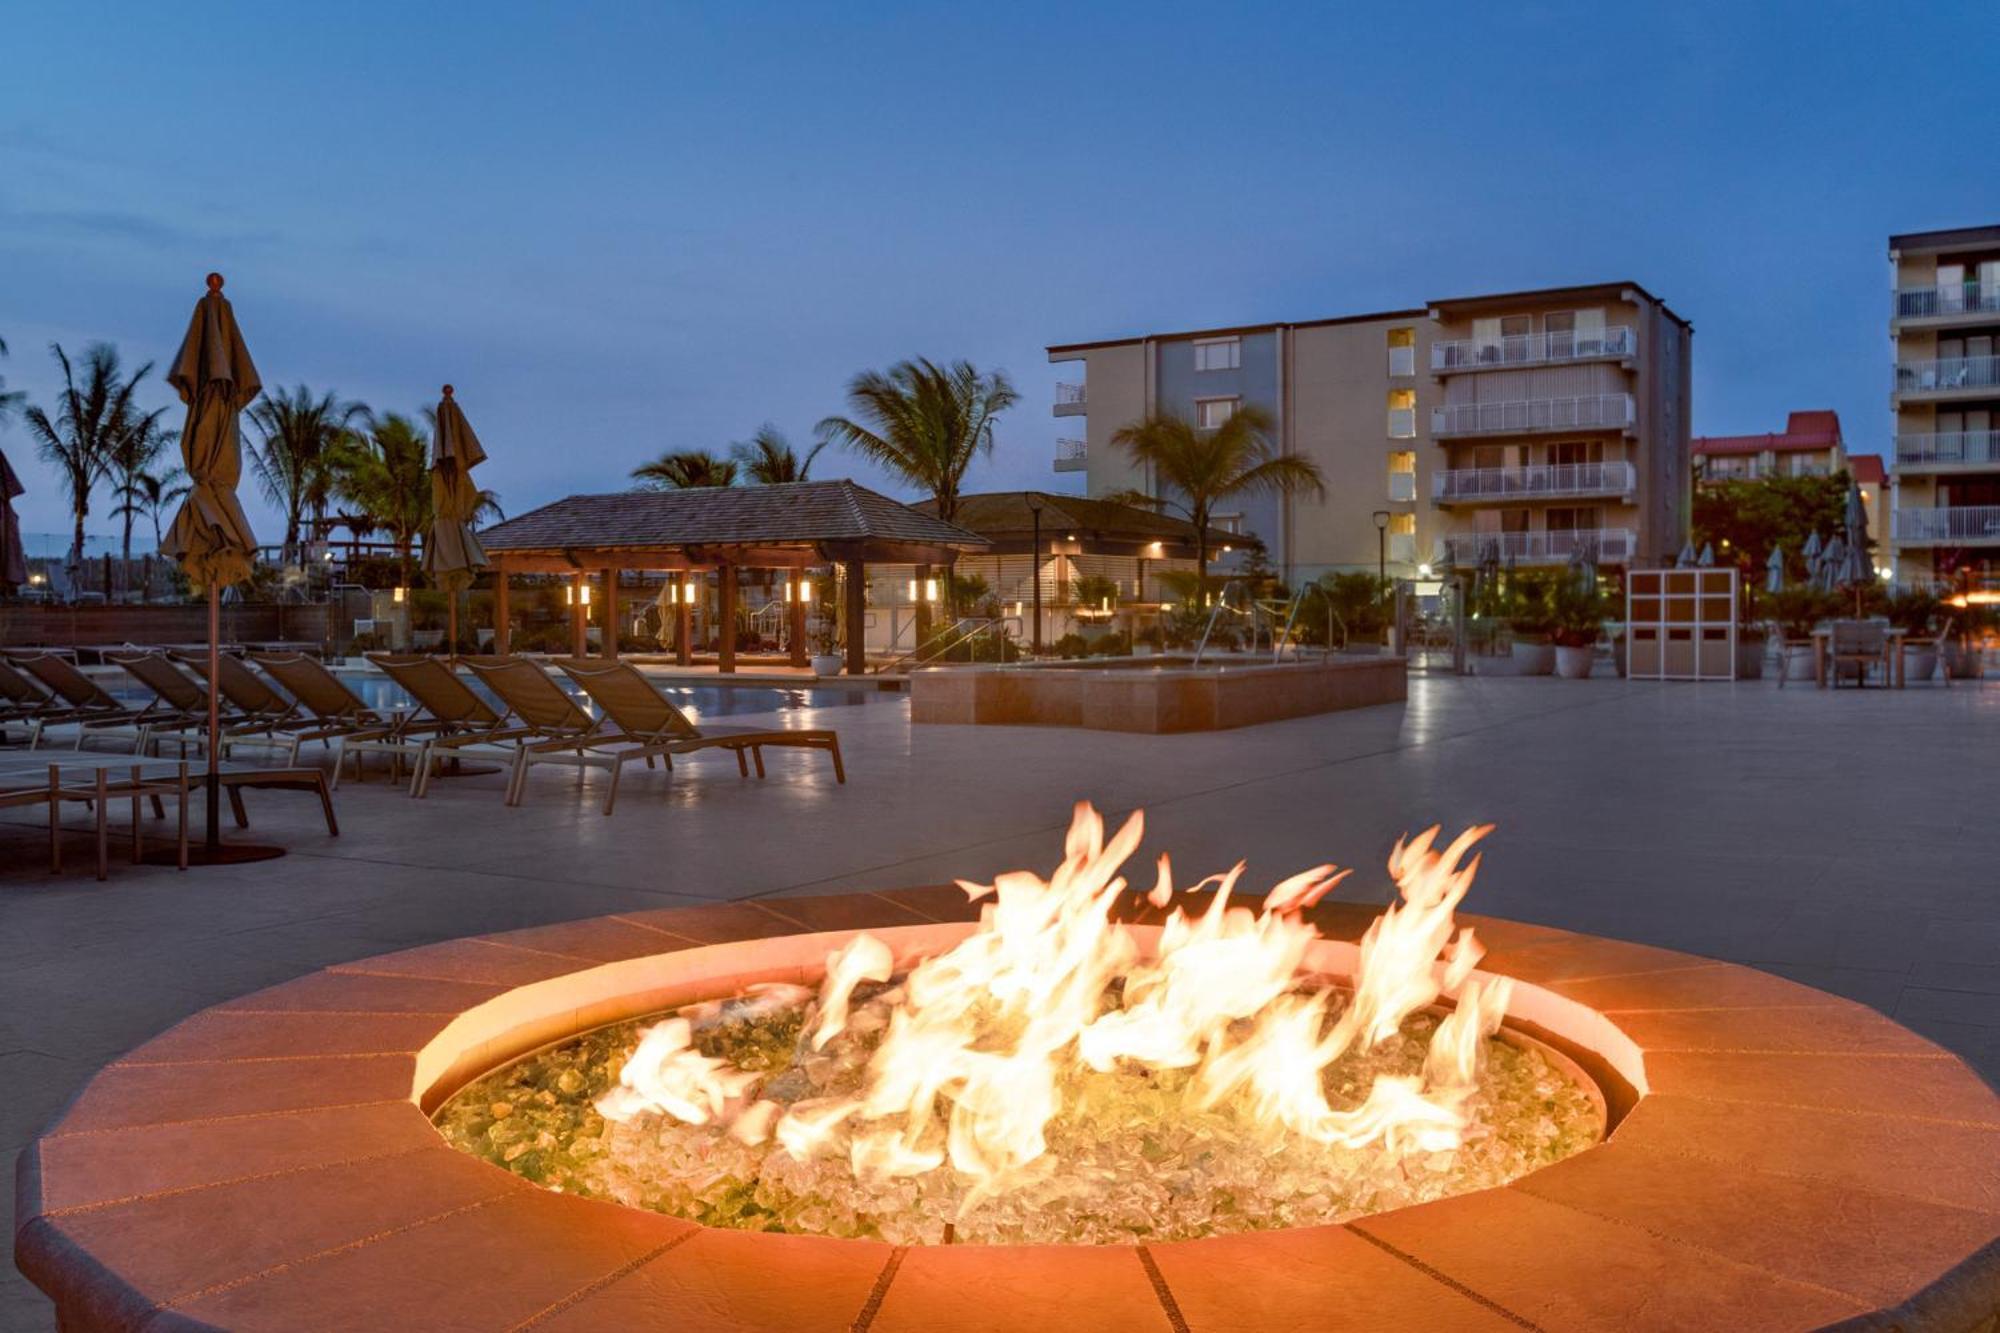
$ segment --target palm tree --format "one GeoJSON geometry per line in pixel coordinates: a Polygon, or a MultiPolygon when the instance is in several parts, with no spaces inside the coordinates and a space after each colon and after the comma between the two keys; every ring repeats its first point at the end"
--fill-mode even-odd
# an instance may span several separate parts
{"type": "MultiPolygon", "coordinates": [[[[0,377],[0,426],[5,426],[24,401],[25,395],[22,391],[6,391],[4,385],[4,377],[0,377]]],[[[7,355],[8,349],[4,339],[0,339],[0,356],[7,355]]]]}
{"type": "Polygon", "coordinates": [[[1270,416],[1255,406],[1243,405],[1215,429],[1201,429],[1185,418],[1171,413],[1156,413],[1118,429],[1111,441],[1145,469],[1159,495],[1133,491],[1112,498],[1184,514],[1193,526],[1197,553],[1197,588],[1205,594],[1208,583],[1210,517],[1219,501],[1252,494],[1325,494],[1324,478],[1316,462],[1299,455],[1275,454],[1266,433],[1273,428],[1270,416]]]}
{"type": "MultiPolygon", "coordinates": [[[[981,373],[963,359],[943,367],[922,358],[898,363],[885,372],[865,371],[855,376],[846,390],[852,416],[830,415],[817,425],[821,439],[850,449],[932,496],[938,517],[948,522],[955,518],[960,488],[973,458],[992,450],[994,421],[1020,397],[1003,371],[981,373]]],[[[929,638],[928,605],[918,602],[916,631],[919,645],[929,638]]],[[[928,579],[929,566],[918,566],[917,578],[928,579]]]]}
{"type": "Polygon", "coordinates": [[[129,565],[133,523],[144,507],[133,503],[139,488],[139,479],[154,471],[162,456],[179,438],[179,431],[163,429],[161,421],[167,410],[163,408],[134,418],[130,426],[112,443],[105,467],[116,503],[111,513],[123,521],[121,557],[129,565]]]}
{"type": "Polygon", "coordinates": [[[767,423],[758,429],[749,441],[731,445],[732,458],[740,465],[747,480],[753,484],[766,485],[807,481],[811,464],[828,443],[822,439],[801,459],[784,435],[771,424],[767,423]]]}
{"type": "Polygon", "coordinates": [[[432,510],[428,460],[428,439],[414,421],[400,414],[390,413],[375,420],[369,430],[337,443],[329,456],[332,495],[352,507],[361,530],[382,530],[390,536],[398,556],[400,586],[411,587],[412,546],[429,522],[432,510]]]}
{"type": "Polygon", "coordinates": [[[335,484],[330,461],[337,448],[370,423],[372,413],[363,403],[340,400],[332,391],[316,396],[304,384],[267,394],[247,412],[262,439],[249,450],[252,471],[265,498],[287,515],[283,550],[288,561],[296,558],[302,523],[308,516],[317,521],[323,519],[335,484]]]}
{"type": "Polygon", "coordinates": [[[133,476],[129,488],[121,488],[121,503],[111,512],[116,516],[127,516],[128,526],[131,518],[143,514],[150,518],[154,532],[156,551],[162,538],[161,515],[191,491],[190,479],[182,467],[174,465],[162,472],[142,471],[133,476]]]}
{"type": "Polygon", "coordinates": [[[667,451],[658,458],[633,470],[631,476],[653,489],[681,489],[731,486],[737,482],[739,469],[735,459],[722,457],[704,449],[667,451]]]}
{"type": "Polygon", "coordinates": [[[40,406],[29,406],[24,414],[30,434],[36,439],[41,457],[59,471],[68,492],[73,525],[70,567],[80,567],[91,492],[110,467],[117,447],[135,422],[134,390],[152,368],[150,361],[124,378],[116,346],[99,342],[85,348],[81,386],[72,363],[60,344],[51,344],[51,352],[61,368],[65,382],[53,421],[40,406]]]}

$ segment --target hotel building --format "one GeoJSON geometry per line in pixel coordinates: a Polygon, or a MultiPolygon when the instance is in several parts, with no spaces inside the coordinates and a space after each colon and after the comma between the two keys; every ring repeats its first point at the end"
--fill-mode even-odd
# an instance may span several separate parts
{"type": "Polygon", "coordinates": [[[1275,449],[1315,459],[1326,480],[1325,497],[1248,497],[1219,523],[1263,539],[1271,562],[1289,582],[1337,571],[1374,571],[1382,558],[1391,575],[1418,576],[1442,557],[1470,565],[1489,544],[1517,564],[1560,564],[1585,540],[1605,565],[1657,561],[1678,551],[1689,530],[1690,325],[1637,284],[1625,282],[1433,301],[1420,307],[1302,322],[1251,325],[1052,345],[1050,361],[1077,364],[1083,374],[1058,386],[1054,414],[1075,421],[1074,433],[1058,441],[1054,470],[1084,472],[1091,497],[1154,486],[1111,441],[1116,430],[1151,413],[1169,411],[1210,427],[1247,402],[1271,416],[1275,449]]]}
{"type": "Polygon", "coordinates": [[[1895,349],[1890,401],[1895,424],[1891,483],[1890,563],[1899,582],[1987,580],[2000,560],[2000,353],[2000,226],[1891,235],[1888,248],[1895,281],[1888,328],[1895,349]]]}

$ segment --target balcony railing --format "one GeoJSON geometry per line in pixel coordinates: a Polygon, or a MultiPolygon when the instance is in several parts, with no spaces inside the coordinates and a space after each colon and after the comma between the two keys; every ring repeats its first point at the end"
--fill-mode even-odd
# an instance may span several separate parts
{"type": "Polygon", "coordinates": [[[1086,406],[1087,396],[1087,384],[1058,382],[1056,386],[1056,394],[1055,401],[1057,406],[1086,406]]]}
{"type": "Polygon", "coordinates": [[[1434,372],[1551,364],[1611,358],[1628,358],[1636,353],[1636,335],[1630,327],[1619,326],[1588,334],[1565,331],[1443,341],[1431,343],[1431,367],[1434,372]]]}
{"type": "Polygon", "coordinates": [[[1621,528],[1490,533],[1469,532],[1448,534],[1444,540],[1454,564],[1462,566],[1474,564],[1483,558],[1489,546],[1497,545],[1499,559],[1527,563],[1550,563],[1568,561],[1580,544],[1587,541],[1595,544],[1596,559],[1605,563],[1622,563],[1630,560],[1636,544],[1635,533],[1621,528]]]}
{"type": "Polygon", "coordinates": [[[1894,317],[1903,319],[1932,318],[1993,313],[2000,313],[2000,286],[1983,285],[1975,280],[1959,284],[1898,289],[1894,294],[1894,317]]]}
{"type": "Polygon", "coordinates": [[[1898,508],[1893,512],[1892,525],[1894,540],[1900,543],[1936,544],[1973,544],[2000,543],[2000,505],[1922,508],[1898,508]]]}
{"type": "Polygon", "coordinates": [[[1636,487],[1636,469],[1626,461],[1575,464],[1457,469],[1432,473],[1433,499],[1441,503],[1457,502],[1550,499],[1628,493],[1636,487]]]}
{"type": "Polygon", "coordinates": [[[1069,438],[1057,438],[1053,470],[1059,472],[1083,471],[1087,469],[1087,442],[1081,439],[1069,438]]]}
{"type": "Polygon", "coordinates": [[[2000,390],[2000,355],[1897,363],[1895,387],[1899,393],[1989,389],[2000,390]]]}
{"type": "Polygon", "coordinates": [[[1898,434],[1895,438],[1896,461],[1899,466],[1927,466],[1963,464],[2000,466],[2000,431],[1999,430],[1898,434]]]}
{"type": "Polygon", "coordinates": [[[1441,406],[1433,409],[1432,436],[1454,436],[1529,433],[1582,429],[1627,429],[1635,423],[1634,400],[1628,393],[1566,398],[1539,399],[1441,406]]]}

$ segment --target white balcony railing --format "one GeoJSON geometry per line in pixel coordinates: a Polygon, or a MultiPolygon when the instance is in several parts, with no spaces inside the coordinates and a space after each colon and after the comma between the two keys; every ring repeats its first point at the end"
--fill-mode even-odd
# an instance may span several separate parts
{"type": "Polygon", "coordinates": [[[1960,283],[1898,289],[1894,294],[1894,317],[1903,319],[1932,318],[1992,313],[2000,313],[2000,286],[1969,281],[1960,283]]]}
{"type": "Polygon", "coordinates": [[[1057,438],[1053,470],[1059,472],[1083,471],[1087,469],[1087,442],[1081,439],[1069,438],[1057,438]]]}
{"type": "Polygon", "coordinates": [[[1473,565],[1483,558],[1489,547],[1496,546],[1499,559],[1526,563],[1550,563],[1568,561],[1583,541],[1594,542],[1597,561],[1604,563],[1623,563],[1631,559],[1636,543],[1635,533],[1623,528],[1489,533],[1467,532],[1448,534],[1444,540],[1454,565],[1473,565]]]}
{"type": "Polygon", "coordinates": [[[1899,434],[1895,437],[1896,463],[1903,466],[1926,466],[1964,464],[2000,466],[2000,430],[1899,434]]]}
{"type": "Polygon", "coordinates": [[[1895,370],[1895,390],[1900,393],[1945,391],[1968,389],[2000,389],[2000,355],[1897,363],[1895,370]]]}
{"type": "Polygon", "coordinates": [[[2000,543],[2000,505],[1895,509],[1892,518],[1893,539],[1900,543],[1927,544],[1973,544],[2000,543]]]}
{"type": "Polygon", "coordinates": [[[1614,461],[1566,465],[1545,465],[1460,469],[1432,473],[1433,499],[1441,503],[1475,501],[1528,500],[1603,495],[1623,495],[1636,487],[1636,470],[1630,462],[1614,461]]]}
{"type": "Polygon", "coordinates": [[[1635,423],[1634,399],[1627,393],[1567,398],[1556,398],[1439,406],[1433,409],[1432,436],[1455,436],[1542,432],[1581,429],[1627,429],[1635,423]]]}
{"type": "Polygon", "coordinates": [[[1080,406],[1087,404],[1087,384],[1057,382],[1055,401],[1057,406],[1080,406]]]}
{"type": "Polygon", "coordinates": [[[1542,365],[1611,358],[1629,358],[1636,353],[1636,336],[1632,328],[1617,325],[1592,334],[1565,331],[1443,341],[1431,343],[1431,369],[1440,372],[1457,370],[1542,365]]]}

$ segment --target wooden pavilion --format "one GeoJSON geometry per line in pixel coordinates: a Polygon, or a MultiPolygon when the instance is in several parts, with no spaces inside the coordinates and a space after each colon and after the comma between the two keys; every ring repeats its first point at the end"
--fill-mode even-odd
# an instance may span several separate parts
{"type": "MultiPolygon", "coordinates": [[[[514,574],[557,574],[570,578],[573,655],[585,657],[588,577],[601,575],[604,618],[603,655],[616,657],[620,571],[716,572],[719,594],[717,664],[721,673],[736,671],[736,618],[742,569],[789,570],[796,590],[810,568],[839,567],[848,589],[843,626],[847,672],[865,674],[867,564],[942,564],[989,547],[984,537],[846,480],[756,486],[653,490],[571,496],[486,528],[479,534],[495,575],[495,652],[509,652],[509,577],[514,574]]],[[[795,594],[790,601],[792,665],[806,667],[806,602],[795,594]]],[[[677,656],[684,665],[689,659],[689,602],[678,601],[677,656]]]]}

